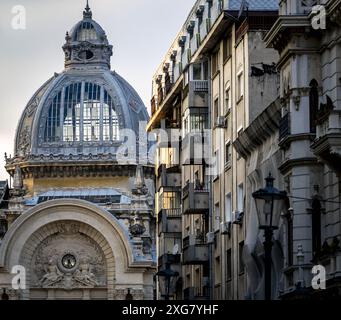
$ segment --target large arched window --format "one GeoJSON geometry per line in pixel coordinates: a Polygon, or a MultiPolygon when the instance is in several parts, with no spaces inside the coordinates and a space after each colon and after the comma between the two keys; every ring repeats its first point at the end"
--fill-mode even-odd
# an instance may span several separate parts
{"type": "Polygon", "coordinates": [[[119,123],[114,104],[110,96],[103,86],[88,82],[74,83],[62,89],[53,99],[49,107],[45,129],[44,142],[97,142],[101,141],[106,142],[115,141],[119,140],[119,123]]]}

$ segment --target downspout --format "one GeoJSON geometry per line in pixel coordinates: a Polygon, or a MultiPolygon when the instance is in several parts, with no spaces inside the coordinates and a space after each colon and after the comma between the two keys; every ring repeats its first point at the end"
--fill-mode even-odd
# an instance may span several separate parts
{"type": "MultiPolygon", "coordinates": [[[[212,139],[213,126],[212,125],[212,86],[211,63],[211,56],[208,56],[208,80],[209,78],[208,85],[208,106],[209,110],[208,115],[208,126],[210,129],[210,139],[212,139]]],[[[214,251],[213,249],[214,243],[209,243],[209,272],[210,294],[210,300],[213,300],[214,296],[214,287],[215,279],[213,269],[213,259],[214,251]]],[[[213,232],[213,199],[212,195],[213,187],[213,177],[210,169],[209,180],[209,232],[213,232]]],[[[212,154],[213,150],[211,150],[211,145],[209,148],[209,159],[210,165],[212,162],[212,154]]]]}

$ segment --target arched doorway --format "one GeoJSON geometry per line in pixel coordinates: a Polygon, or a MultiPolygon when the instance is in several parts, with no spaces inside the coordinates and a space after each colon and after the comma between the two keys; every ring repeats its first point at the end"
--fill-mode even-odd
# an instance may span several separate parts
{"type": "Polygon", "coordinates": [[[0,267],[8,272],[15,266],[24,266],[26,271],[26,280],[27,288],[21,292],[21,299],[124,299],[130,287],[134,299],[148,299],[152,296],[149,292],[152,287],[152,273],[148,264],[144,265],[135,259],[129,237],[116,218],[106,211],[88,202],[74,199],[65,200],[61,199],[46,202],[36,206],[18,218],[10,227],[3,241],[0,251],[0,267]]]}

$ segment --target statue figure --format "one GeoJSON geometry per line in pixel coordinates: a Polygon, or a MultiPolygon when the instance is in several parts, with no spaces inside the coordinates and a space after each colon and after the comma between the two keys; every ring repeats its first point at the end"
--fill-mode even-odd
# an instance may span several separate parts
{"type": "Polygon", "coordinates": [[[87,286],[98,286],[98,281],[97,283],[95,275],[91,272],[90,267],[90,263],[89,265],[86,261],[82,261],[79,267],[79,270],[77,270],[74,277],[76,281],[77,281],[87,286]]]}
{"type": "Polygon", "coordinates": [[[43,286],[52,286],[62,280],[63,276],[63,274],[59,271],[57,266],[52,259],[51,259],[47,268],[47,272],[40,281],[40,284],[43,286]]]}

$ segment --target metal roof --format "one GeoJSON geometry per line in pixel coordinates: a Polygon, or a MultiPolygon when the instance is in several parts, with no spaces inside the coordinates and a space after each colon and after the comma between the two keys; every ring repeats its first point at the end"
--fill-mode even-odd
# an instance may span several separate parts
{"type": "Polygon", "coordinates": [[[34,206],[40,203],[45,202],[50,200],[61,199],[79,199],[99,204],[113,203],[128,204],[132,203],[129,197],[123,195],[118,191],[114,189],[108,188],[100,188],[96,189],[84,188],[82,189],[67,189],[51,190],[44,193],[40,194],[33,198],[26,200],[25,203],[28,206],[34,206]]]}
{"type": "MultiPolygon", "coordinates": [[[[278,0],[248,0],[246,1],[248,4],[249,10],[260,11],[277,11],[279,8],[278,0]]],[[[243,0],[230,0],[229,5],[229,10],[240,10],[241,6],[243,0]]]]}
{"type": "Polygon", "coordinates": [[[39,195],[39,197],[74,197],[93,196],[121,196],[121,193],[120,193],[114,189],[107,188],[93,189],[89,188],[85,188],[83,189],[69,189],[51,190],[45,193],[39,195]]]}

